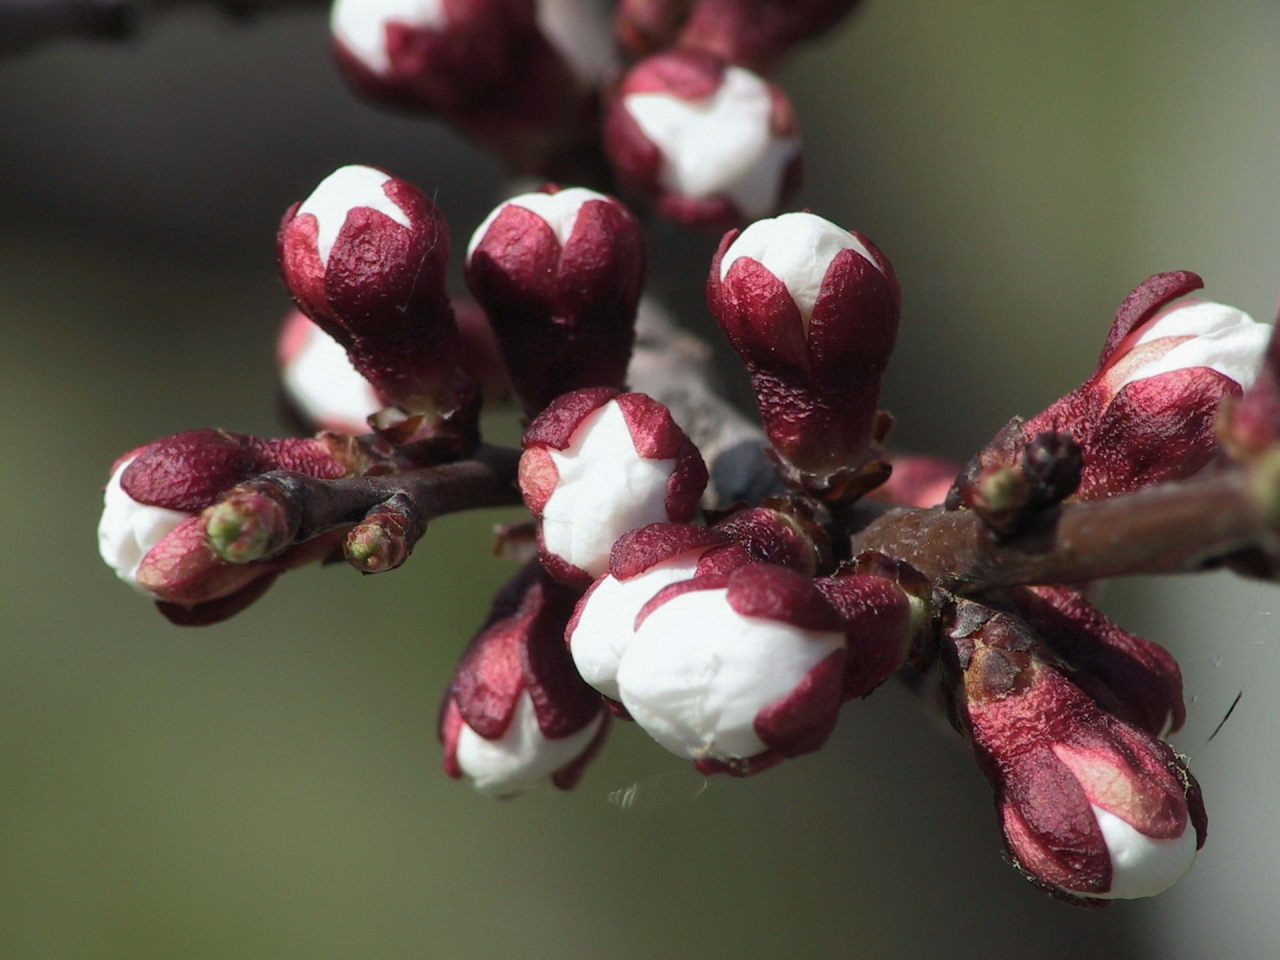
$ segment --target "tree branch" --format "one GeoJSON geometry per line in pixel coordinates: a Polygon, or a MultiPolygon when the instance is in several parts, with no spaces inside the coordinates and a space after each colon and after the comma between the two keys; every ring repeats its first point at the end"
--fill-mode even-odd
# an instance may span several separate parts
{"type": "Polygon", "coordinates": [[[852,554],[874,549],[909,563],[943,588],[970,595],[1015,585],[1081,581],[1126,575],[1192,572],[1214,566],[1233,554],[1255,546],[1269,547],[1275,535],[1248,471],[1233,465],[1209,477],[1154,487],[1096,502],[1067,504],[1047,513],[1038,527],[1013,540],[999,541],[973,511],[895,509],[871,520],[863,513],[864,527],[850,535],[852,554]]]}

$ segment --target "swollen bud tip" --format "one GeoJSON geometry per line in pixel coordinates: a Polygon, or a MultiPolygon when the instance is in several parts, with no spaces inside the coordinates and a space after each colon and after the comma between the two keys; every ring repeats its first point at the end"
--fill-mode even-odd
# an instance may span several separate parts
{"type": "Polygon", "coordinates": [[[244,564],[263,559],[280,551],[290,543],[287,517],[281,504],[274,498],[256,491],[231,492],[225,500],[207,509],[205,517],[205,531],[210,547],[218,557],[228,563],[244,564]]]}

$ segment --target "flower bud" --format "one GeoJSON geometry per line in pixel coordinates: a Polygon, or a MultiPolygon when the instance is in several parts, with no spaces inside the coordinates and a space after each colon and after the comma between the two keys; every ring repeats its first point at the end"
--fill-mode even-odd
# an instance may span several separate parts
{"type": "Polygon", "coordinates": [[[813,584],[843,619],[847,650],[843,682],[843,700],[866,697],[897,671],[915,651],[923,633],[930,623],[929,582],[913,569],[878,554],[869,554],[835,576],[817,579],[813,584]]]}
{"type": "MultiPolygon", "coordinates": [[[[359,474],[369,465],[349,458],[343,448],[324,439],[266,440],[214,430],[196,430],[162,439],[127,455],[115,464],[104,495],[104,508],[98,531],[100,555],[123,581],[156,600],[190,610],[255,588],[303,559],[319,559],[317,542],[300,546],[269,562],[233,564],[224,561],[211,549],[201,511],[218,501],[225,491],[266,471],[283,469],[328,479],[359,474]]],[[[229,533],[228,544],[238,539],[229,533]]]]}
{"type": "Polygon", "coordinates": [[[608,573],[597,579],[579,601],[564,635],[581,677],[610,701],[618,701],[617,670],[635,631],[635,620],[642,607],[663,588],[709,571],[724,572],[749,561],[745,553],[735,547],[727,535],[708,528],[682,524],[654,523],[626,533],[617,540],[612,549],[608,573]]]}
{"type": "Polygon", "coordinates": [[[1224,400],[1238,397],[1253,384],[1272,331],[1271,325],[1257,322],[1237,309],[1216,303],[1193,301],[1172,302],[1202,285],[1199,276],[1186,272],[1155,275],[1133,291],[1119,309],[1095,374],[1081,387],[1020,426],[1025,441],[1049,430],[1070,434],[1084,453],[1083,471],[1076,500],[1093,500],[1133,491],[1141,486],[1190,477],[1211,462],[1219,452],[1216,430],[1219,409],[1224,400]]]}
{"type": "Polygon", "coordinates": [[[748,368],[768,439],[793,476],[815,490],[831,485],[838,474],[854,475],[879,457],[890,421],[878,411],[880,381],[896,340],[901,295],[890,263],[869,240],[810,213],[793,213],[762,221],[725,236],[714,258],[707,286],[708,303],[721,328],[748,368]]]}
{"type": "Polygon", "coordinates": [[[1047,662],[1034,636],[1018,619],[966,601],[960,606],[952,632],[952,668],[959,671],[958,708],[979,763],[995,790],[997,808],[1009,852],[1027,878],[1066,899],[1086,906],[1092,900],[1129,899],[1159,894],[1186,873],[1205,837],[1207,822],[1198,786],[1183,762],[1167,745],[1107,713],[1047,662]]]}
{"type": "Polygon", "coordinates": [[[585,387],[622,387],[634,339],[634,323],[645,272],[645,247],[642,229],[629,211],[615,199],[584,188],[550,188],[512,198],[497,207],[474,232],[468,247],[466,269],[467,283],[490,317],[516,391],[528,416],[535,416],[560,394],[585,387]]]}
{"type": "Polygon", "coordinates": [[[286,399],[301,425],[310,430],[320,429],[353,435],[369,433],[368,419],[386,405],[368,381],[356,371],[343,348],[299,310],[292,310],[286,318],[279,335],[277,356],[286,399]]]}
{"type": "MultiPolygon", "coordinates": [[[[277,359],[291,423],[296,423],[304,434],[323,430],[360,436],[369,432],[369,418],[387,405],[365,378],[354,368],[345,350],[301,311],[294,309],[284,319],[277,342],[277,359]]],[[[461,339],[462,370],[481,386],[485,403],[503,402],[510,396],[509,380],[493,334],[483,310],[471,300],[454,298],[453,305],[461,339]]]]}
{"type": "Polygon", "coordinates": [[[458,665],[441,710],[439,735],[445,750],[444,769],[451,778],[468,777],[481,792],[501,797],[513,796],[549,778],[561,790],[573,787],[606,736],[608,719],[599,696],[578,677],[563,643],[564,627],[577,595],[549,579],[535,561],[509,582],[496,597],[487,622],[473,640],[458,665]]]}
{"type": "Polygon", "coordinates": [[[1159,738],[1180,730],[1186,718],[1181,672],[1176,661],[1161,645],[1123,630],[1089,602],[1079,590],[1062,586],[1036,586],[1009,591],[1012,606],[1050,650],[1074,670],[1067,677],[1096,701],[1103,709],[1130,724],[1159,738]]]}
{"type": "Polygon", "coordinates": [[[712,52],[726,61],[767,74],[797,45],[831,29],[857,5],[858,0],[698,0],[679,34],[680,46],[712,52]]]}
{"type": "Polygon", "coordinates": [[[692,518],[707,481],[706,468],[698,452],[663,405],[642,394],[622,394],[601,387],[568,393],[551,404],[525,431],[518,478],[524,501],[538,522],[539,554],[548,571],[559,581],[584,587],[606,572],[613,543],[626,532],[656,522],[684,523],[692,518]]]}
{"type": "Polygon", "coordinates": [[[775,212],[800,185],[800,143],[790,103],[781,89],[746,69],[726,65],[713,55],[691,50],[680,50],[656,55],[637,64],[622,78],[607,109],[604,132],[605,151],[618,179],[628,187],[651,198],[663,215],[680,223],[707,229],[722,229],[775,212]]]}
{"type": "Polygon", "coordinates": [[[362,95],[389,107],[438,115],[486,149],[498,152],[519,168],[534,167],[561,126],[573,120],[581,94],[572,71],[539,28],[534,0],[335,0],[330,19],[334,55],[348,82],[362,95]]]}
{"type": "Polygon", "coordinates": [[[893,454],[888,457],[892,471],[887,481],[868,494],[868,499],[919,508],[927,508],[942,505],[956,477],[963,470],[963,465],[945,458],[927,455],[893,454]]]}
{"type": "MultiPolygon", "coordinates": [[[[281,274],[298,307],[345,348],[353,365],[380,395],[406,413],[445,421],[473,420],[479,397],[473,382],[462,373],[459,334],[444,284],[450,244],[447,225],[429,198],[413,185],[372,167],[346,166],[327,177],[306,200],[287,210],[277,236],[281,274]]],[[[473,424],[458,422],[452,425],[463,431],[473,424]]]]}
{"type": "Polygon", "coordinates": [[[634,634],[616,673],[619,695],[630,716],[664,747],[691,760],[700,772],[748,775],[821,746],[834,728],[840,703],[845,647],[841,618],[806,577],[779,567],[752,563],[730,573],[699,576],[664,588],[641,608],[634,634]]]}

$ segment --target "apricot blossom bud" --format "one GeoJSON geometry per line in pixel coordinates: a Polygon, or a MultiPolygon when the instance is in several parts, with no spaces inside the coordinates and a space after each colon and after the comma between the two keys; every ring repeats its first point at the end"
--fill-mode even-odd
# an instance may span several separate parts
{"type": "Polygon", "coordinates": [[[583,91],[570,66],[540,29],[538,6],[533,0],[335,0],[330,20],[335,58],[349,83],[361,94],[385,106],[438,115],[489,150],[497,151],[518,168],[535,167],[562,126],[572,122],[583,91]]]}
{"type": "Polygon", "coordinates": [[[651,199],[663,215],[678,222],[707,229],[723,229],[776,211],[800,184],[800,143],[790,103],[781,89],[742,67],[728,65],[712,55],[692,50],[679,50],[653,56],[633,66],[620,82],[606,111],[604,149],[621,183],[651,199]]]}
{"type": "Polygon", "coordinates": [[[698,0],[679,34],[680,46],[710,51],[730,62],[764,73],[771,71],[796,45],[820,35],[834,26],[857,5],[858,0],[698,0]]]}
{"type": "Polygon", "coordinates": [[[896,340],[900,303],[900,289],[889,261],[866,239],[811,213],[790,213],[726,234],[713,260],[706,290],[710,309],[750,374],[767,436],[791,474],[810,486],[828,486],[837,474],[855,474],[879,458],[890,421],[878,411],[880,381],[896,340]]]}
{"type": "Polygon", "coordinates": [[[525,431],[518,478],[524,501],[538,522],[538,552],[548,571],[560,581],[584,587],[606,572],[613,543],[626,532],[655,522],[685,522],[692,518],[707,482],[707,470],[696,448],[673,420],[665,406],[640,393],[621,394],[603,387],[569,393],[552,403],[525,431]]]}
{"type": "Polygon", "coordinates": [[[1009,594],[1013,609],[1021,616],[1050,650],[1072,668],[1067,677],[1096,701],[1103,709],[1130,724],[1159,738],[1180,730],[1186,717],[1180,668],[1172,655],[1157,643],[1127,632],[1109,619],[1077,589],[1063,586],[1039,586],[1014,589],[1009,594]]]}
{"type": "Polygon", "coordinates": [[[644,235],[634,216],[617,200],[588,189],[550,187],[509,199],[493,210],[472,235],[467,251],[466,272],[468,285],[490,318],[516,392],[527,414],[533,417],[560,394],[585,387],[622,387],[634,339],[634,324],[645,273],[644,235]]]}
{"type": "Polygon", "coordinates": [[[953,668],[959,672],[958,713],[974,744],[977,760],[995,791],[997,809],[1010,854],[1028,879],[1081,906],[1097,901],[1146,897],[1161,893],[1187,872],[1206,835],[1207,823],[1198,785],[1181,758],[1161,741],[1107,713],[1048,663],[1034,636],[1020,620],[973,603],[962,602],[951,631],[953,668]]]}
{"type": "Polygon", "coordinates": [[[906,662],[915,651],[930,619],[929,584],[925,578],[908,566],[878,554],[868,554],[835,576],[814,580],[816,587],[843,619],[847,650],[843,683],[843,699],[849,700],[868,696],[906,662]]]}
{"type": "Polygon", "coordinates": [[[534,561],[509,582],[496,597],[487,622],[473,640],[458,665],[441,710],[439,735],[445,751],[444,769],[451,778],[468,777],[479,791],[499,797],[513,796],[547,779],[563,790],[574,786],[607,733],[608,716],[598,695],[577,675],[563,642],[564,628],[577,594],[550,580],[534,561]]]}
{"type": "Polygon", "coordinates": [[[173,617],[191,616],[186,622],[212,622],[209,618],[191,611],[218,603],[220,615],[227,616],[241,608],[231,599],[238,596],[250,603],[283,569],[321,557],[329,548],[320,538],[303,548],[293,548],[269,562],[229,563],[218,551],[218,542],[232,555],[265,539],[278,544],[281,534],[270,513],[255,502],[242,504],[238,524],[223,516],[205,518],[200,513],[220,500],[224,492],[262,473],[281,468],[329,480],[354,475],[368,466],[349,458],[342,447],[321,439],[266,440],[214,430],[196,430],[163,439],[127,454],[114,464],[104,497],[104,508],[98,531],[100,555],[124,582],[174,610],[173,617]]]}
{"type": "Polygon", "coordinates": [[[284,392],[292,411],[306,427],[356,435],[369,432],[368,419],[386,405],[368,381],[356,371],[343,347],[299,310],[292,310],[286,318],[279,334],[277,356],[284,392]]]}
{"type": "Polygon", "coordinates": [[[1272,332],[1272,325],[1257,322],[1241,311],[1218,303],[1177,300],[1202,285],[1199,277],[1187,271],[1155,275],[1133,291],[1119,309],[1095,374],[1081,387],[1020,426],[1026,441],[1050,430],[1069,434],[1083,451],[1083,469],[1076,500],[1092,500],[1133,491],[1141,486],[1189,477],[1211,462],[1219,451],[1217,433],[1218,410],[1225,400],[1238,398],[1255,380],[1272,332]]]}
{"type": "Polygon", "coordinates": [[[279,268],[287,288],[302,311],[343,346],[356,370],[387,400],[406,413],[444,419],[473,417],[479,397],[474,383],[462,373],[459,334],[444,283],[450,248],[448,227],[430,199],[414,185],[370,166],[345,166],[326,177],[305,201],[287,210],[278,233],[279,268]]]}
{"type": "Polygon", "coordinates": [[[640,609],[635,633],[617,670],[617,684],[623,705],[634,720],[668,750],[692,760],[699,772],[745,776],[820,747],[835,726],[840,700],[846,646],[841,618],[807,577],[772,565],[748,564],[731,573],[702,575],[664,588],[640,609]]]}

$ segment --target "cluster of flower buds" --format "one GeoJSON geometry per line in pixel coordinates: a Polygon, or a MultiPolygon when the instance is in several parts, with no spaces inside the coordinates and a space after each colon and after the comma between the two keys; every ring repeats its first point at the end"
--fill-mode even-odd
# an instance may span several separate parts
{"type": "Polygon", "coordinates": [[[1001,490],[1005,471],[1015,470],[1028,444],[1047,434],[1068,435],[1080,450],[1082,462],[1075,500],[1094,500],[1134,491],[1147,485],[1191,477],[1213,461],[1219,453],[1218,420],[1221,405],[1248,390],[1256,377],[1273,330],[1231,306],[1183,298],[1203,285],[1199,277],[1186,271],[1154,275],[1130,293],[1118,311],[1094,374],[1080,387],[1028,421],[1013,421],[972,462],[957,488],[958,495],[985,485],[1001,490]]]}
{"type": "Polygon", "coordinates": [[[634,216],[616,199],[582,188],[545,187],[542,191],[517,196],[497,206],[474,232],[467,249],[466,276],[471,290],[490,317],[509,370],[514,389],[527,415],[533,417],[563,393],[585,387],[623,387],[634,338],[634,323],[644,280],[646,258],[644,236],[634,216]]]}
{"type": "Polygon", "coordinates": [[[622,46],[635,57],[671,46],[709,51],[728,61],[766,74],[798,44],[814,38],[835,26],[856,6],[859,0],[620,0],[614,25],[622,46]]]}
{"type": "Polygon", "coordinates": [[[474,444],[480,395],[477,386],[462,370],[461,341],[444,281],[450,250],[448,226],[428,196],[415,186],[370,166],[345,166],[326,177],[305,201],[288,208],[278,232],[280,274],[299,308],[345,349],[354,367],[390,405],[373,419],[373,425],[398,444],[430,443],[438,450],[453,452],[474,444]]]}
{"type": "Polygon", "coordinates": [[[564,395],[544,410],[525,432],[518,480],[525,503],[538,522],[538,551],[546,570],[564,583],[585,587],[606,571],[614,541],[631,530],[657,522],[686,522],[692,519],[708,478],[701,456],[663,405],[644,395],[603,388],[588,388],[564,395]]]}
{"type": "Polygon", "coordinates": [[[721,230],[775,212],[798,187],[801,170],[800,143],[791,106],[781,89],[745,68],[726,64],[714,55],[688,49],[653,56],[633,66],[618,83],[606,111],[602,143],[617,178],[628,188],[649,197],[663,215],[677,222],[711,230],[721,230]]]}
{"type": "Polygon", "coordinates": [[[880,384],[897,336],[901,295],[891,264],[870,241],[811,213],[790,213],[726,234],[713,260],[706,290],[710,309],[749,372],[767,436],[792,482],[818,493],[848,489],[859,493],[880,483],[887,472],[880,460],[891,420],[878,407],[880,384]]]}
{"type": "Polygon", "coordinates": [[[362,475],[375,465],[365,450],[340,437],[272,440],[205,429],[170,436],[128,453],[114,464],[106,488],[98,535],[101,558],[123,580],[159,602],[162,612],[179,623],[208,623],[230,617],[260,597],[283,570],[326,558],[342,545],[337,533],[293,547],[277,504],[256,493],[225,500],[225,493],[267,471],[288,470],[323,479],[362,475]],[[270,559],[244,563],[227,561],[269,553],[270,559]]]}
{"type": "Polygon", "coordinates": [[[498,593],[488,619],[460,661],[441,708],[438,734],[445,748],[444,769],[453,778],[468,777],[480,791],[500,797],[513,796],[547,779],[563,790],[574,786],[607,734],[608,716],[598,695],[576,674],[564,644],[564,629],[578,594],[552,581],[536,562],[529,564],[498,593]]]}
{"type": "Polygon", "coordinates": [[[438,116],[518,169],[538,169],[549,153],[559,149],[557,139],[578,122],[585,92],[568,59],[557,50],[540,24],[536,0],[335,0],[330,21],[335,58],[351,86],[372,101],[394,108],[438,116]]]}
{"type": "Polygon", "coordinates": [[[950,630],[950,668],[957,673],[956,708],[959,721],[972,740],[978,761],[995,792],[997,810],[1010,854],[1026,877],[1061,897],[1084,905],[1157,895],[1186,873],[1205,838],[1207,823],[1198,786],[1181,758],[1154,736],[1104,711],[1054,667],[1028,626],[1014,617],[966,600],[957,607],[950,630]]]}

